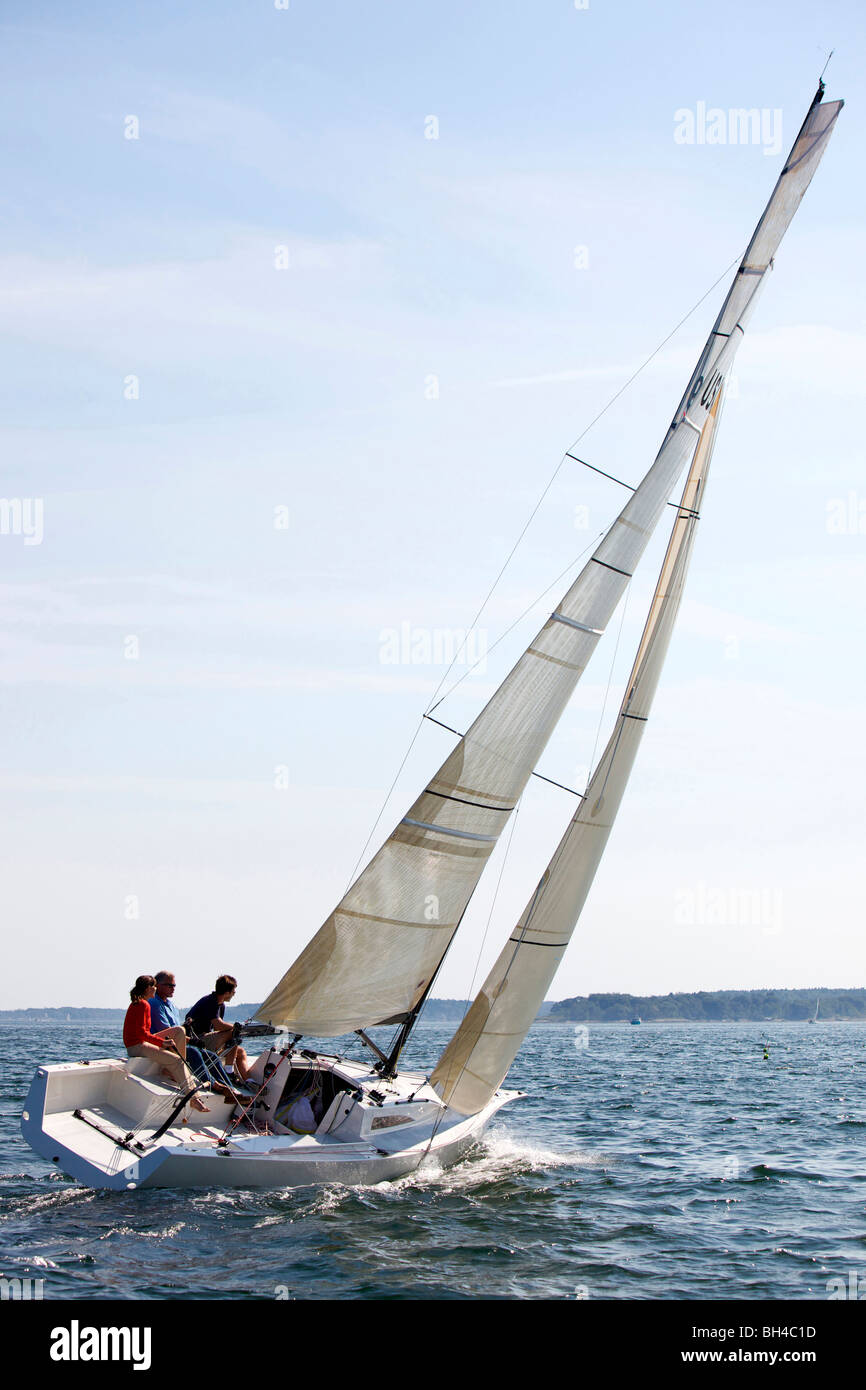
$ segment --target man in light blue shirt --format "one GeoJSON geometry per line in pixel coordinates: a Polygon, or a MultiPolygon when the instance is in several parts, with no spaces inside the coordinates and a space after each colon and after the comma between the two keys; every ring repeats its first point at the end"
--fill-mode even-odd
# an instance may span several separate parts
{"type": "MultiPolygon", "coordinates": [[[[157,1032],[165,1028],[184,1025],[173,999],[176,983],[174,975],[170,972],[160,971],[155,976],[157,993],[149,1000],[153,1031],[157,1032]]],[[[187,1044],[187,1061],[199,1079],[212,1082],[216,1091],[233,1094],[232,1082],[215,1053],[187,1044]]]]}

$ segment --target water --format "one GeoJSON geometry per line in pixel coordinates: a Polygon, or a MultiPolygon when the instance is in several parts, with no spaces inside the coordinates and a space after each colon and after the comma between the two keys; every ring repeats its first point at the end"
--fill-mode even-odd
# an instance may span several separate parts
{"type": "MultiPolygon", "coordinates": [[[[96,1193],[72,1184],[25,1145],[19,1134],[20,1111],[36,1063],[118,1054],[118,1026],[25,1024],[0,1027],[0,1274],[44,1278],[45,1298],[274,1298],[407,1299],[517,1298],[670,1299],[826,1299],[830,1277],[866,1279],[866,1104],[863,1097],[865,1029],[859,1024],[593,1024],[587,1032],[564,1025],[535,1025],[508,1080],[530,1094],[498,1115],[482,1144],[450,1171],[427,1168],[399,1181],[374,1187],[249,1191],[96,1193]]],[[[435,1059],[453,1028],[420,1024],[412,1040],[406,1064],[425,1067],[435,1059]]]]}

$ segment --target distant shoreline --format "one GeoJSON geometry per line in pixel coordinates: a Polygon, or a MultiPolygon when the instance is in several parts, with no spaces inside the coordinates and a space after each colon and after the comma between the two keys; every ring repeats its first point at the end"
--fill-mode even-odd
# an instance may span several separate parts
{"type": "MultiPolygon", "coordinates": [[[[593,994],[544,1003],[537,1018],[550,1023],[569,1023],[644,1022],[805,1022],[816,1017],[819,1022],[866,1021],[866,988],[721,991],[644,996],[620,994],[593,994]]],[[[83,1023],[122,1023],[126,1009],[63,1006],[0,1010],[0,1022],[83,1023]]],[[[460,1022],[470,1004],[470,1000],[428,999],[421,1017],[426,1022],[460,1022]]],[[[258,1003],[238,1004],[225,1011],[230,1022],[250,1019],[260,1007],[258,1003]]]]}
{"type": "MultiPolygon", "coordinates": [[[[124,1007],[107,1008],[70,1006],[53,1007],[31,1007],[9,1010],[0,1010],[0,1023],[20,1021],[60,1023],[65,1022],[122,1023],[126,1012],[124,1007]]],[[[426,1003],[422,1017],[430,1021],[459,1021],[470,1005],[469,1000],[433,999],[426,1003]]],[[[260,1007],[260,1003],[239,1003],[226,1008],[225,1017],[229,1022],[244,1021],[252,1018],[260,1007]]],[[[195,1000],[177,1004],[182,1017],[195,1000]]],[[[546,1013],[551,1005],[542,1005],[542,1013],[546,1013]]]]}
{"type": "Polygon", "coordinates": [[[639,1020],[644,1023],[657,1021],[750,1022],[866,1021],[866,988],[816,988],[778,989],[705,991],[654,996],[634,996],[623,994],[594,994],[562,1000],[552,1004],[547,1018],[552,1022],[595,1023],[639,1020]]]}

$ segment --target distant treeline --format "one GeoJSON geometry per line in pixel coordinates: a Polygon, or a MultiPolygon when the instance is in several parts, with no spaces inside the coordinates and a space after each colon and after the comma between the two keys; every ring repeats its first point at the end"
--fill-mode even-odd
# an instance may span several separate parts
{"type": "MultiPolygon", "coordinates": [[[[53,1008],[30,1008],[14,1010],[0,1010],[0,1021],[23,1021],[61,1023],[66,1022],[85,1023],[89,1022],[100,1023],[122,1022],[126,1013],[126,1008],[94,1008],[69,1006],[53,1008]]],[[[259,1005],[255,1004],[241,1004],[226,1008],[225,1018],[230,1022],[244,1021],[252,1017],[259,1005]]],[[[182,1018],[186,1008],[190,1008],[195,1001],[191,1001],[186,1006],[178,1005],[182,1018]]]]}
{"type": "MultiPolygon", "coordinates": [[[[122,1023],[126,1011],[122,1008],[100,1008],[61,1007],[57,1008],[31,1008],[16,1010],[0,1010],[0,1020],[62,1023],[67,1021],[77,1023],[122,1023]]],[[[469,1006],[469,1001],[446,999],[429,999],[424,1007],[423,1020],[430,1022],[460,1021],[469,1006]]],[[[225,1017],[229,1022],[244,1021],[253,1017],[259,1007],[257,1003],[227,1006],[225,1017]]],[[[186,1005],[178,1005],[182,1016],[193,1001],[186,1005]]]]}
{"type": "Polygon", "coordinates": [[[720,991],[691,993],[673,993],[662,996],[634,996],[623,994],[594,994],[562,1000],[552,1005],[548,1015],[549,1021],[586,1022],[627,1021],[638,1016],[643,1020],[747,1021],[804,1021],[817,1015],[819,1021],[866,1019],[866,989],[817,989],[720,991]]]}
{"type": "MultiPolygon", "coordinates": [[[[62,1023],[66,1021],[104,1023],[121,1022],[125,1015],[125,1008],[99,1008],[61,1007],[57,1008],[31,1008],[16,1010],[0,1010],[0,1020],[62,1023]]],[[[422,1016],[423,1021],[435,1023],[442,1022],[460,1022],[470,1005],[469,1000],[431,998],[425,1004],[422,1016]]],[[[242,1021],[252,1018],[260,1006],[254,1003],[234,1005],[226,1009],[225,1017],[229,1022],[242,1021]]],[[[539,1016],[543,1016],[554,1006],[546,1002],[539,1011],[539,1016]]],[[[179,1007],[182,1017],[186,1008],[191,1007],[191,1000],[189,1005],[179,1007]]]]}

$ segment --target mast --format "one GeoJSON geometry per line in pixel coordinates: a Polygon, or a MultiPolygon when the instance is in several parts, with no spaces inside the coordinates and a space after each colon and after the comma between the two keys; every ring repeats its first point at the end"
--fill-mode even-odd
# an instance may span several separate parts
{"type": "Polygon", "coordinates": [[[564,710],[660,518],[671,489],[694,456],[697,442],[727,376],[772,258],[821,157],[842,102],[822,104],[820,87],[707,341],[655,461],[562,600],[470,728],[305,949],[258,1010],[257,1019],[305,1033],[333,1036],[381,1024],[412,1022],[442,962],[482,872],[548,740],[564,710]]]}

